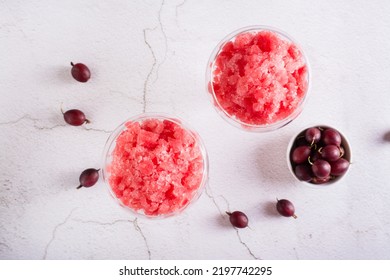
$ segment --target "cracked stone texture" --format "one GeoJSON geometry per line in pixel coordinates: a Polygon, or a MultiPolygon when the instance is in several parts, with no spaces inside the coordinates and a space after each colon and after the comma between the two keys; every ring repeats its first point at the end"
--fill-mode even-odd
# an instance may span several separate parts
{"type": "Polygon", "coordinates": [[[382,35],[390,33],[390,2],[380,0],[371,5],[364,1],[335,1],[319,3],[307,0],[295,1],[196,1],[192,0],[138,1],[119,1],[114,5],[105,1],[65,1],[53,3],[45,0],[38,3],[15,0],[2,0],[0,4],[0,142],[1,151],[0,172],[0,259],[390,259],[390,201],[389,144],[389,101],[390,37],[382,35]],[[136,216],[116,204],[101,180],[94,188],[77,190],[79,173],[88,167],[102,167],[102,150],[109,134],[126,119],[142,112],[165,112],[182,118],[200,133],[205,143],[210,157],[210,181],[202,196],[182,214],[168,219],[152,220],[136,216]],[[238,28],[254,24],[272,25],[286,31],[299,41],[310,59],[312,71],[312,92],[302,114],[285,128],[266,134],[245,133],[229,125],[215,112],[205,91],[205,66],[215,45],[227,34],[238,28]],[[336,185],[320,189],[305,187],[292,178],[286,165],[286,148],[292,136],[302,129],[315,124],[326,124],[338,128],[351,140],[353,164],[347,177],[336,185]],[[80,127],[71,127],[64,124],[61,109],[66,110],[74,108],[83,110],[91,123],[80,127]],[[92,79],[84,84],[76,82],[70,75],[70,61],[87,63],[92,73],[92,79]],[[296,220],[278,216],[275,210],[276,198],[287,198],[294,202],[298,216],[296,220]],[[232,228],[224,211],[240,210],[248,215],[250,228],[239,230],[232,228]]]}

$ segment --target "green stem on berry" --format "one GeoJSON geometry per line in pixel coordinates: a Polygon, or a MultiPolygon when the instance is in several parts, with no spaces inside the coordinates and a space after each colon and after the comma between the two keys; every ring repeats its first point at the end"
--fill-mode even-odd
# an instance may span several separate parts
{"type": "Polygon", "coordinates": [[[309,155],[308,160],[309,164],[312,165],[313,165],[313,161],[312,163],[311,159],[309,155]]]}

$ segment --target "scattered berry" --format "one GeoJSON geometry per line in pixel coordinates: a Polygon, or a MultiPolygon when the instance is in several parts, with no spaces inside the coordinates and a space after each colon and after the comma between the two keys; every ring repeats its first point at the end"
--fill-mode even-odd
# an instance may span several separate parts
{"type": "Polygon", "coordinates": [[[282,200],[277,200],[276,208],[279,214],[286,217],[292,217],[296,219],[297,217],[295,214],[295,208],[294,206],[289,200],[285,199],[280,199],[282,200]]]}
{"type": "Polygon", "coordinates": [[[73,110],[69,110],[64,113],[63,114],[63,115],[65,122],[73,126],[80,126],[85,123],[89,123],[90,122],[88,119],[87,120],[85,115],[82,111],[75,109],[71,109],[73,110]]]}
{"type": "Polygon", "coordinates": [[[82,187],[90,187],[94,185],[95,185],[99,178],[99,169],[89,168],[91,169],[87,169],[82,172],[79,178],[80,185],[76,188],[79,189],[82,187]]]}
{"type": "Polygon", "coordinates": [[[72,70],[71,68],[71,73],[74,79],[80,82],[84,83],[88,81],[90,79],[91,75],[89,68],[85,65],[81,63],[72,64],[74,63],[72,62],[71,61],[72,70]]]}
{"type": "Polygon", "coordinates": [[[229,212],[227,212],[225,213],[229,215],[229,219],[232,225],[237,228],[244,228],[248,226],[248,218],[243,212],[237,211],[235,211],[231,213],[229,212]]]}

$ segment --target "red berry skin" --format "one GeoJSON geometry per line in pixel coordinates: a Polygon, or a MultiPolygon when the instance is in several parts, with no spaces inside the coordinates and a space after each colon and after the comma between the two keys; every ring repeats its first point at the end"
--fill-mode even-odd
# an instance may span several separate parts
{"type": "Polygon", "coordinates": [[[340,146],[342,141],[342,139],[340,133],[336,130],[331,128],[327,128],[322,134],[322,140],[325,145],[333,145],[340,146]]]}
{"type": "Polygon", "coordinates": [[[295,209],[294,205],[288,200],[286,199],[282,199],[277,201],[276,208],[279,214],[286,217],[292,217],[297,218],[297,216],[295,214],[295,209]]]}
{"type": "Polygon", "coordinates": [[[320,159],[316,161],[315,161],[312,166],[312,170],[314,175],[319,178],[324,178],[329,176],[331,171],[331,166],[327,161],[320,159]]]}
{"type": "Polygon", "coordinates": [[[331,163],[331,174],[335,176],[341,176],[341,175],[345,174],[348,169],[350,164],[349,161],[343,158],[341,158],[336,161],[331,163]]]}
{"type": "Polygon", "coordinates": [[[318,142],[321,138],[321,132],[318,128],[314,127],[307,129],[305,133],[305,138],[307,142],[311,145],[318,142]]]}
{"type": "Polygon", "coordinates": [[[77,188],[78,189],[82,187],[87,187],[87,188],[92,186],[95,185],[99,178],[99,169],[90,168],[85,170],[80,174],[79,180],[80,184],[77,188]]]}
{"type": "Polygon", "coordinates": [[[335,161],[339,159],[341,155],[341,151],[339,147],[335,145],[327,145],[321,149],[321,154],[324,159],[330,162],[335,161]]]}
{"type": "Polygon", "coordinates": [[[243,212],[237,211],[235,211],[231,213],[227,212],[228,216],[229,214],[229,219],[231,223],[234,227],[240,228],[244,228],[248,226],[248,218],[243,212]]]}
{"type": "Polygon", "coordinates": [[[65,122],[73,126],[80,126],[85,123],[89,123],[89,120],[87,120],[85,114],[81,111],[77,109],[72,109],[67,111],[63,114],[63,115],[65,122]]]}
{"type": "Polygon", "coordinates": [[[299,164],[306,162],[309,156],[310,156],[311,150],[309,146],[299,146],[293,150],[291,158],[294,163],[299,164]]]}
{"type": "Polygon", "coordinates": [[[75,64],[71,63],[72,67],[71,72],[73,78],[78,81],[83,83],[87,82],[90,78],[91,77],[91,73],[89,69],[86,65],[81,63],[77,63],[75,64]]]}
{"type": "Polygon", "coordinates": [[[296,166],[294,171],[296,176],[299,180],[308,182],[312,180],[313,176],[311,168],[311,166],[307,164],[302,164],[296,166]]]}

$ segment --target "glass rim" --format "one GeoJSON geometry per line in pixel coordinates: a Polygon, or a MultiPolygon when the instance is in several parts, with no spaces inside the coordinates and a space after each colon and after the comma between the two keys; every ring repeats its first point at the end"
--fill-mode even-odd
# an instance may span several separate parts
{"type": "Polygon", "coordinates": [[[115,129],[109,136],[105,142],[102,157],[102,167],[101,169],[103,181],[111,197],[122,207],[139,217],[154,219],[162,219],[177,215],[194,203],[202,194],[208,182],[209,176],[209,160],[207,151],[204,143],[198,132],[193,129],[185,122],[184,122],[179,118],[165,113],[155,112],[148,112],[146,113],[142,113],[128,118],[115,128],[115,129]],[[202,179],[193,196],[186,205],[172,212],[159,215],[148,215],[123,204],[121,200],[114,194],[111,186],[108,180],[109,178],[109,173],[106,169],[109,162],[110,153],[116,144],[116,140],[122,131],[126,130],[126,123],[131,122],[141,122],[150,119],[168,120],[175,123],[190,133],[200,150],[203,162],[202,179]]]}
{"type": "Polygon", "coordinates": [[[309,95],[311,91],[311,67],[307,56],[300,44],[293,37],[282,30],[271,26],[263,25],[250,25],[235,30],[227,35],[221,40],[218,43],[214,48],[209,58],[206,69],[206,93],[212,97],[212,99],[216,104],[218,108],[217,112],[228,122],[232,125],[250,132],[263,132],[275,130],[288,124],[300,115],[309,95]],[[223,46],[228,42],[235,38],[238,35],[242,33],[251,32],[252,31],[269,31],[274,32],[291,42],[299,49],[305,62],[307,69],[307,88],[302,99],[295,110],[290,115],[283,119],[270,124],[250,124],[242,121],[227,112],[221,105],[215,94],[212,83],[213,77],[214,77],[213,72],[216,58],[221,51],[223,46]]]}

